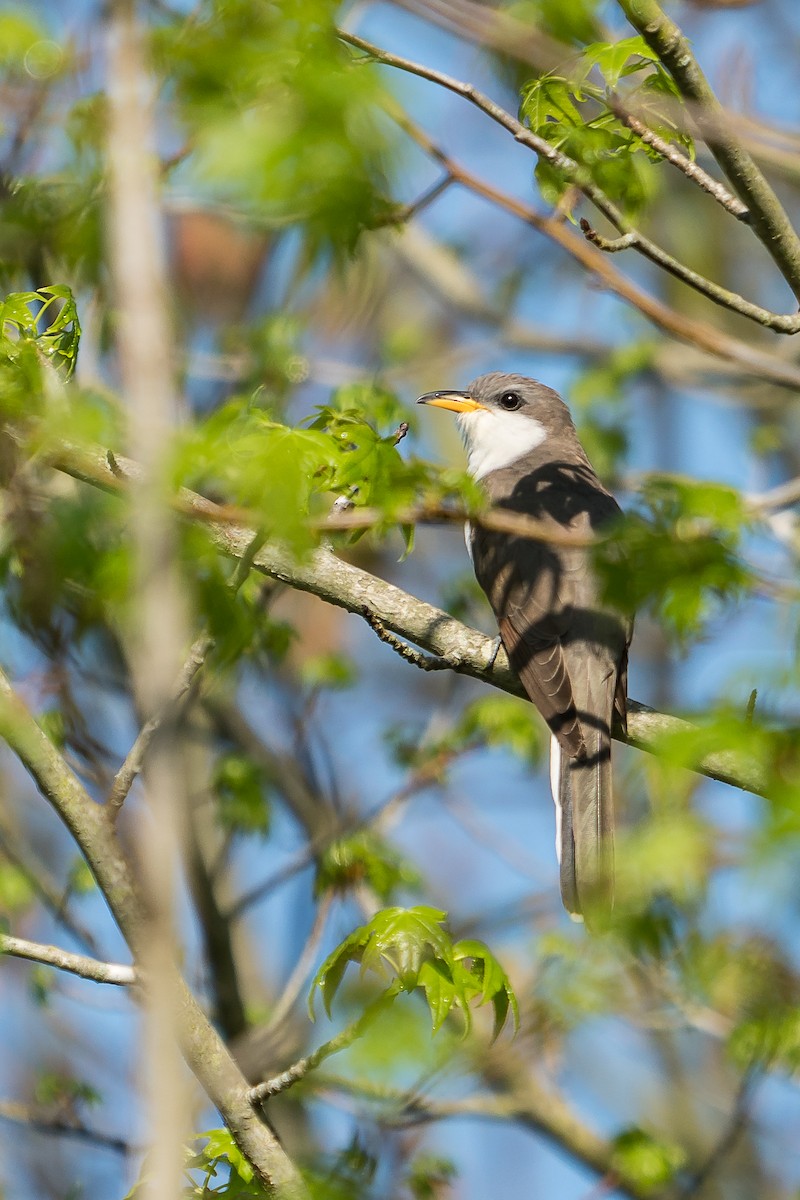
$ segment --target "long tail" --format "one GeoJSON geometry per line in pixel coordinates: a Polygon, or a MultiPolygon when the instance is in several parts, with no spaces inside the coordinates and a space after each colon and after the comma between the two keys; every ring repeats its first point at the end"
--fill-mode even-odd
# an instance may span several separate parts
{"type": "Polygon", "coordinates": [[[616,683],[616,672],[605,676],[599,671],[589,669],[584,676],[585,694],[578,702],[579,717],[583,731],[585,752],[571,758],[554,735],[551,741],[551,787],[556,808],[557,837],[556,845],[560,866],[561,895],[565,908],[578,918],[592,907],[610,907],[613,901],[613,846],[614,814],[611,763],[611,744],[610,729],[616,683]]]}

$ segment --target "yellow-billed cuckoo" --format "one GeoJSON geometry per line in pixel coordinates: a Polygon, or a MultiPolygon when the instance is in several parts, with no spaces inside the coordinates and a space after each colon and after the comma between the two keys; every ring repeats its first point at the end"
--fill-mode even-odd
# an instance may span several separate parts
{"type": "Polygon", "coordinates": [[[611,727],[614,716],[625,726],[627,697],[627,654],[632,631],[632,619],[603,606],[586,546],[564,544],[564,531],[589,536],[621,511],[617,503],[599,481],[579,441],[568,408],[556,392],[538,382],[520,375],[493,373],[478,377],[465,391],[437,391],[421,396],[418,402],[456,412],[472,476],[482,484],[494,506],[529,515],[545,527],[543,541],[475,526],[467,527],[467,543],[477,578],[492,605],[510,662],[551,730],[550,784],[556,807],[556,840],[563,903],[576,916],[595,903],[609,904],[613,891],[613,802],[611,772],[611,727]]]}

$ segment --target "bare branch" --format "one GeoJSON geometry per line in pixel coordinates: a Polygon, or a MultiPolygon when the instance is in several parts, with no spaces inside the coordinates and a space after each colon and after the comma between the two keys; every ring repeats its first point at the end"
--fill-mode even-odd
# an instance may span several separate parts
{"type": "Polygon", "coordinates": [[[400,984],[396,981],[367,1006],[358,1018],[310,1054],[300,1059],[278,1075],[262,1082],[250,1089],[249,1096],[251,1104],[257,1106],[295,1085],[321,1063],[334,1054],[347,1048],[359,1039],[392,1002],[400,990],[400,984]]]}
{"type": "Polygon", "coordinates": [[[382,1118],[383,1124],[404,1127],[455,1117],[469,1116],[502,1121],[514,1121],[555,1144],[602,1176],[614,1174],[614,1190],[634,1198],[657,1200],[664,1195],[632,1178],[617,1174],[612,1168],[613,1146],[583,1123],[559,1094],[536,1083],[527,1070],[528,1079],[523,1083],[511,1077],[512,1090],[507,1093],[487,1093],[451,1099],[438,1100],[424,1096],[420,1091],[402,1091],[380,1084],[321,1073],[314,1081],[316,1089],[341,1091],[381,1104],[386,1111],[382,1118]]]}
{"type": "MultiPolygon", "coordinates": [[[[96,805],[14,691],[4,673],[0,671],[0,734],[19,758],[79,845],[138,964],[141,960],[141,946],[149,931],[142,904],[112,825],[103,807],[96,805]]],[[[299,1200],[307,1195],[297,1171],[268,1126],[253,1120],[246,1081],[172,962],[164,968],[172,973],[179,1006],[179,1035],[185,1060],[233,1133],[242,1151],[254,1166],[260,1179],[287,1200],[299,1200]]],[[[114,478],[105,456],[101,455],[105,471],[114,478]]]]}
{"type": "Polygon", "coordinates": [[[434,671],[454,668],[454,664],[449,661],[446,656],[426,655],[416,650],[387,629],[381,620],[365,607],[361,614],[380,640],[391,647],[402,659],[425,671],[434,671]]]}
{"type": "Polygon", "coordinates": [[[8,823],[0,808],[0,850],[5,856],[23,875],[34,893],[54,919],[80,944],[93,954],[97,954],[98,950],[96,939],[75,917],[65,903],[65,891],[50,874],[43,863],[37,861],[22,844],[8,823]]]}
{"type": "Polygon", "coordinates": [[[43,944],[0,933],[0,954],[5,954],[54,967],[94,982],[123,986],[130,986],[136,982],[134,968],[126,965],[104,962],[90,957],[69,952],[53,945],[43,944]]]}

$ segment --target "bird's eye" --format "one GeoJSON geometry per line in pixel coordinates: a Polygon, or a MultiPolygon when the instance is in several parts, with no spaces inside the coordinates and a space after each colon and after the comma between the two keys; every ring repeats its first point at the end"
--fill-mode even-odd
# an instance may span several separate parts
{"type": "Polygon", "coordinates": [[[501,408],[506,411],[513,411],[518,410],[521,406],[522,402],[519,394],[513,391],[509,391],[501,395],[499,402],[501,408]]]}

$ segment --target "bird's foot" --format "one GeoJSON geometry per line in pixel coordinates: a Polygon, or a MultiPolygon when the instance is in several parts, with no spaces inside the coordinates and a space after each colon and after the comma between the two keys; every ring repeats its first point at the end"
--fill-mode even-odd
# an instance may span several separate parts
{"type": "Polygon", "coordinates": [[[486,668],[487,672],[493,671],[495,666],[496,660],[503,643],[500,634],[493,641],[491,654],[486,668]]]}

